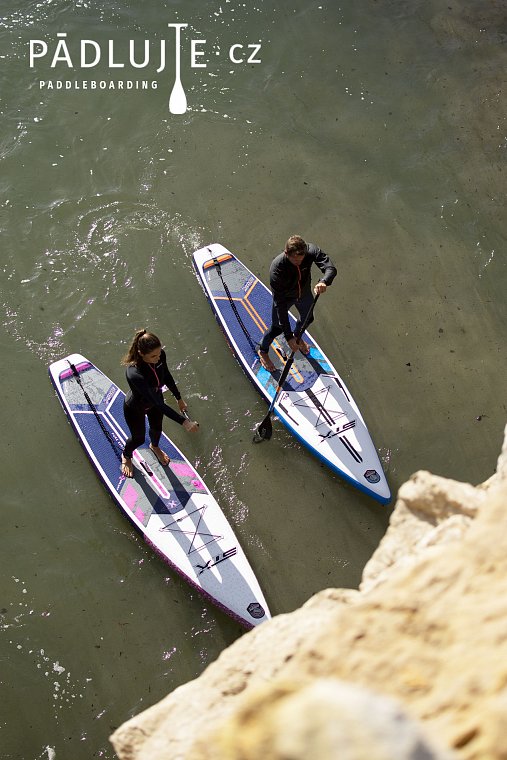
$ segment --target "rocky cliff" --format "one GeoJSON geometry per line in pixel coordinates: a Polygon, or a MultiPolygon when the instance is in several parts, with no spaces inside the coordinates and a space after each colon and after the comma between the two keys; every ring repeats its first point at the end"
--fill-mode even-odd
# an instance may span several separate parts
{"type": "Polygon", "coordinates": [[[156,705],[120,727],[110,738],[120,760],[332,760],[423,760],[453,758],[472,760],[506,760],[507,752],[507,430],[496,473],[478,488],[419,471],[401,487],[386,535],[364,571],[360,590],[329,589],[319,593],[295,613],[279,616],[247,634],[230,646],[199,678],[179,688],[156,705]]]}

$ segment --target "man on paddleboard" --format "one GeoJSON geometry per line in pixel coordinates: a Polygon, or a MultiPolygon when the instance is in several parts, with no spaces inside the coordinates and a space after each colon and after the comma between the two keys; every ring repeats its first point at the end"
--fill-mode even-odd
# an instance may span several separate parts
{"type": "MultiPolygon", "coordinates": [[[[304,241],[302,237],[294,235],[287,240],[284,251],[273,260],[270,269],[270,284],[273,296],[272,315],[272,323],[260,341],[258,353],[262,366],[271,373],[276,368],[269,356],[269,348],[273,340],[282,332],[292,352],[299,350],[306,355],[310,348],[301,336],[298,341],[294,336],[304,322],[312,306],[314,300],[311,287],[311,266],[315,263],[323,274],[312,290],[315,295],[324,293],[337,274],[337,270],[327,254],[315,245],[304,241]],[[288,313],[293,305],[298,310],[300,317],[293,332],[291,328],[288,313]]],[[[314,320],[312,315],[308,324],[314,320]]]]}

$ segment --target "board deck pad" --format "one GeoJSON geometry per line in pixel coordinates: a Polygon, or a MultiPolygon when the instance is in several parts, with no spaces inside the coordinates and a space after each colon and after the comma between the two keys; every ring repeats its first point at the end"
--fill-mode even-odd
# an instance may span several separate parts
{"type": "MultiPolygon", "coordinates": [[[[377,452],[362,416],[346,385],[328,359],[309,333],[305,331],[304,338],[311,348],[308,357],[297,351],[290,371],[274,407],[274,411],[290,431],[321,460],[344,479],[382,503],[388,503],[391,498],[390,489],[377,452]]],[[[270,357],[276,367],[275,372],[269,372],[261,366],[257,352],[259,341],[271,322],[272,296],[270,290],[235,256],[220,244],[212,244],[193,253],[193,264],[208,300],[233,352],[246,374],[260,393],[271,403],[286,361],[291,351],[282,334],[275,340],[270,349],[270,357]]],[[[297,320],[290,314],[292,330],[297,320]]]]}
{"type": "Polygon", "coordinates": [[[265,599],[252,569],[226,517],[198,473],[174,443],[163,433],[159,445],[172,460],[167,467],[162,466],[148,445],[148,440],[133,453],[134,478],[126,478],[120,472],[121,452],[129,433],[123,415],[124,393],[105,375],[83,356],[74,354],[50,364],[49,374],[64,409],[78,437],[104,484],[118,505],[156,552],[194,587],[247,628],[252,628],[270,617],[265,599]],[[72,366],[79,375],[78,382],[72,366]]]}

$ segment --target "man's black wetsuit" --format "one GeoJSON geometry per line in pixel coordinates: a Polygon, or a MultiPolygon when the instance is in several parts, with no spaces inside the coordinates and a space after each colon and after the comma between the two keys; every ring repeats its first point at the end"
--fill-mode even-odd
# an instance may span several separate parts
{"type": "MultiPolygon", "coordinates": [[[[329,286],[335,278],[337,271],[329,256],[314,244],[308,243],[307,251],[298,267],[283,251],[273,260],[270,269],[270,284],[273,295],[272,324],[261,339],[260,350],[267,353],[273,340],[283,332],[284,336],[287,341],[294,337],[290,324],[288,313],[290,308],[295,305],[300,315],[294,331],[297,332],[304,321],[313,302],[313,297],[311,287],[311,264],[316,264],[323,274],[319,281],[329,286]]],[[[314,320],[312,315],[308,325],[314,320]]]]}
{"type": "Polygon", "coordinates": [[[162,389],[165,384],[177,400],[181,400],[181,395],[167,366],[165,353],[162,349],[159,361],[155,365],[141,361],[139,365],[128,366],[126,370],[126,377],[130,389],[126,396],[124,404],[124,415],[131,434],[130,438],[126,441],[123,453],[124,457],[130,459],[135,449],[145,442],[145,415],[149,419],[149,437],[153,446],[158,446],[162,430],[162,423],[164,415],[182,425],[186,418],[164,403],[162,389]]]}

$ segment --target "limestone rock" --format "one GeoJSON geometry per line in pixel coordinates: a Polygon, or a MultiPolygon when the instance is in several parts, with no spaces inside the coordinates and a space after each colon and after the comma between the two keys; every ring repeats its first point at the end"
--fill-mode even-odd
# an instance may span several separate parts
{"type": "Polygon", "coordinates": [[[315,595],[300,609],[292,613],[277,616],[267,623],[247,633],[222,652],[215,662],[209,665],[200,677],[178,688],[157,704],[125,723],[116,730],[111,739],[120,760],[190,760],[192,756],[190,747],[195,737],[213,729],[217,722],[228,717],[235,707],[238,696],[247,690],[260,688],[272,682],[287,665],[305,640],[312,641],[336,618],[337,609],[346,608],[352,599],[359,595],[357,591],[338,589],[329,589],[315,595]]]}
{"type": "Polygon", "coordinates": [[[307,756],[325,760],[344,714],[349,732],[338,757],[343,760],[350,749],[353,760],[374,760],[390,747],[390,759],[444,757],[433,745],[435,741],[464,760],[507,760],[507,483],[507,442],[503,445],[496,475],[478,488],[419,472],[401,489],[388,533],[365,575],[360,591],[329,589],[318,594],[294,613],[278,616],[235,641],[199,678],[181,687],[159,703],[120,727],[111,738],[120,760],[214,760],[219,746],[222,760],[286,759],[298,760],[303,747],[307,756]],[[411,717],[425,724],[419,730],[385,698],[399,702],[411,717]],[[233,742],[233,728],[241,726],[248,744],[244,746],[233,742]],[[393,749],[391,730],[395,725],[399,714],[400,741],[393,749]],[[356,698],[356,688],[375,692],[356,698]],[[384,721],[385,735],[375,733],[384,721]]]}
{"type": "Polygon", "coordinates": [[[468,484],[442,478],[427,472],[421,471],[412,476],[399,490],[396,508],[391,517],[389,528],[375,553],[365,567],[360,588],[362,592],[368,591],[388,576],[387,572],[396,564],[399,568],[411,565],[428,546],[455,541],[463,538],[479,508],[486,498],[486,493],[468,484]]]}
{"type": "Polygon", "coordinates": [[[311,757],[320,760],[426,760],[451,760],[454,755],[431,744],[420,725],[410,718],[397,702],[354,685],[329,678],[319,679],[305,685],[294,683],[278,683],[275,688],[265,687],[252,694],[235,712],[216,736],[207,737],[207,742],[197,740],[193,750],[194,760],[288,760],[306,760],[311,757]]]}
{"type": "Polygon", "coordinates": [[[507,482],[507,424],[504,433],[504,439],[502,449],[497,464],[497,468],[495,474],[479,487],[491,492],[495,488],[502,486],[502,483],[507,482]]]}

